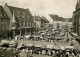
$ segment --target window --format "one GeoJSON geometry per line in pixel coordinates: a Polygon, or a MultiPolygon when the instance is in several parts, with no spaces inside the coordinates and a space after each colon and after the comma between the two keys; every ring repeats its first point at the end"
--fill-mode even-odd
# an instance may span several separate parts
{"type": "Polygon", "coordinates": [[[22,14],[20,11],[20,16],[22,14]]]}
{"type": "Polygon", "coordinates": [[[17,17],[19,20],[21,18],[18,14],[17,17]]]}
{"type": "Polygon", "coordinates": [[[1,27],[2,29],[2,24],[1,27]]]}
{"type": "Polygon", "coordinates": [[[0,14],[0,17],[2,17],[2,14],[0,14]]]}
{"type": "Polygon", "coordinates": [[[29,20],[29,15],[28,18],[29,20]]]}
{"type": "Polygon", "coordinates": [[[5,25],[5,28],[7,28],[7,25],[5,25]]]}
{"type": "Polygon", "coordinates": [[[23,17],[23,19],[25,19],[24,15],[22,15],[23,17]]]}
{"type": "Polygon", "coordinates": [[[8,28],[8,25],[6,25],[6,28],[8,28]]]}
{"type": "Polygon", "coordinates": [[[31,22],[30,21],[30,26],[32,26],[31,22]]]}
{"type": "Polygon", "coordinates": [[[20,24],[21,27],[21,22],[19,22],[20,24]]]}
{"type": "Polygon", "coordinates": [[[25,20],[23,23],[23,26],[25,26],[25,20]]]}
{"type": "Polygon", "coordinates": [[[60,26],[59,22],[58,24],[57,22],[57,28],[61,27],[60,26]]]}
{"type": "Polygon", "coordinates": [[[19,15],[21,14],[19,13],[21,12],[17,11],[19,15]]]}
{"type": "Polygon", "coordinates": [[[3,22],[3,19],[1,19],[1,22],[3,22]]]}
{"type": "Polygon", "coordinates": [[[7,20],[8,24],[10,21],[11,20],[7,20]]]}
{"type": "Polygon", "coordinates": [[[27,21],[25,21],[25,26],[27,26],[27,21]]]}
{"type": "Polygon", "coordinates": [[[17,15],[17,18],[19,18],[19,15],[17,15]]]}
{"type": "Polygon", "coordinates": [[[30,20],[28,23],[28,26],[30,26],[30,20]]]}
{"type": "Polygon", "coordinates": [[[4,14],[4,17],[6,17],[6,14],[4,14]]]}
{"type": "Polygon", "coordinates": [[[21,21],[21,25],[22,27],[24,22],[22,21],[21,21]]]}
{"type": "Polygon", "coordinates": [[[23,12],[24,16],[25,15],[27,14],[23,12]]]}
{"type": "Polygon", "coordinates": [[[15,27],[16,25],[17,24],[13,22],[12,25],[12,27],[15,27]]]}
{"type": "Polygon", "coordinates": [[[28,27],[28,21],[26,22],[27,24],[28,27]]]}

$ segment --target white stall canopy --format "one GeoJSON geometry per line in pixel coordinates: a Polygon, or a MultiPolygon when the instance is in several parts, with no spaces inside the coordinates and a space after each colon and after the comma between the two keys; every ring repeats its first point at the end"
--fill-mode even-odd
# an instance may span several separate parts
{"type": "Polygon", "coordinates": [[[29,43],[25,46],[29,46],[30,47],[34,45],[30,43],[29,43]]]}

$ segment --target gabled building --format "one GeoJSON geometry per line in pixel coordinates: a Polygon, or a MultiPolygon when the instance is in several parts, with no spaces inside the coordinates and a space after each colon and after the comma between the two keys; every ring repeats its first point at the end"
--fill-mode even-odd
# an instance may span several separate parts
{"type": "Polygon", "coordinates": [[[53,29],[59,29],[57,28],[61,29],[65,27],[64,26],[66,25],[66,19],[62,18],[64,17],[59,17],[58,15],[50,14],[49,15],[53,20],[53,29]]]}
{"type": "Polygon", "coordinates": [[[0,38],[6,38],[10,35],[8,33],[9,29],[9,25],[10,19],[7,15],[2,6],[0,6],[0,38]]]}
{"type": "Polygon", "coordinates": [[[41,20],[40,16],[36,16],[35,14],[34,18],[35,28],[35,30],[40,30],[41,28],[41,20]]]}
{"type": "Polygon", "coordinates": [[[7,5],[7,3],[5,3],[4,8],[5,11],[7,15],[10,19],[10,25],[11,23],[10,27],[10,31],[12,31],[16,34],[13,36],[17,35],[21,35],[32,34],[34,30],[34,22],[33,17],[29,9],[28,8],[26,9],[15,7],[7,5]]]}
{"type": "Polygon", "coordinates": [[[43,16],[39,18],[41,18],[41,28],[44,30],[49,28],[49,22],[46,17],[43,16]]]}
{"type": "Polygon", "coordinates": [[[78,34],[80,37],[80,0],[77,0],[76,9],[73,13],[73,28],[74,32],[78,34]]]}
{"type": "Polygon", "coordinates": [[[49,23],[49,22],[46,17],[43,16],[39,18],[41,18],[41,24],[48,23],[49,23]]]}

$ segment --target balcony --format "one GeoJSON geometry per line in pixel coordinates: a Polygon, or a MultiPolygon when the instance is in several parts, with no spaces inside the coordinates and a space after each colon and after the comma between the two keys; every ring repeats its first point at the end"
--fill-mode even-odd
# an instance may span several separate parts
{"type": "Polygon", "coordinates": [[[35,26],[22,26],[17,29],[26,29],[35,28],[35,26]]]}

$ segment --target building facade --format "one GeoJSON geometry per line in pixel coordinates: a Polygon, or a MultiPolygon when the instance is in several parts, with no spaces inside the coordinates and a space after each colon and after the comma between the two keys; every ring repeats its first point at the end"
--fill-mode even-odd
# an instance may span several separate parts
{"type": "Polygon", "coordinates": [[[36,16],[35,14],[34,18],[35,28],[35,30],[40,30],[41,28],[41,20],[40,16],[36,16]]]}
{"type": "Polygon", "coordinates": [[[37,16],[35,14],[34,18],[35,26],[35,31],[37,32],[41,30],[44,30],[49,28],[49,22],[46,17],[42,16],[43,17],[37,16]]]}
{"type": "Polygon", "coordinates": [[[10,23],[9,21],[10,26],[9,24],[9,29],[10,33],[12,36],[13,37],[17,35],[22,35],[33,34],[34,33],[34,29],[35,29],[33,17],[29,9],[28,8],[26,9],[15,7],[6,5],[8,4],[6,2],[4,6],[4,8],[3,6],[5,13],[6,11],[6,13],[10,20],[9,19],[10,23]]]}
{"type": "Polygon", "coordinates": [[[49,28],[49,22],[46,17],[43,16],[39,18],[41,18],[41,28],[44,30],[49,28]]]}
{"type": "Polygon", "coordinates": [[[8,33],[9,29],[9,25],[10,19],[7,15],[2,6],[0,6],[0,38],[6,38],[10,35],[8,33]]]}
{"type": "Polygon", "coordinates": [[[50,14],[49,15],[53,20],[53,27],[54,31],[56,29],[63,29],[65,27],[66,23],[66,19],[62,17],[57,16],[59,15],[50,14]]]}
{"type": "Polygon", "coordinates": [[[73,31],[79,35],[80,37],[80,0],[77,0],[76,9],[73,13],[73,31]]]}

